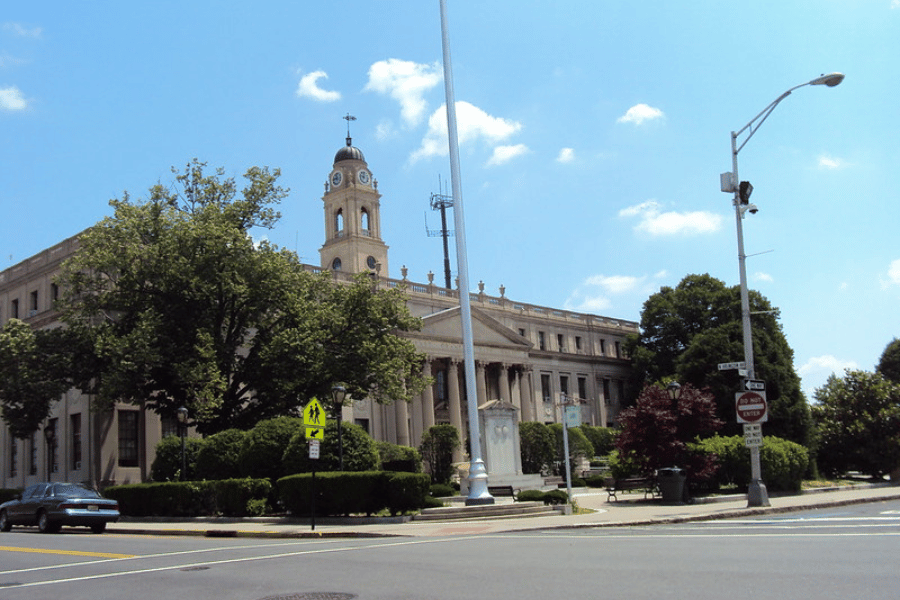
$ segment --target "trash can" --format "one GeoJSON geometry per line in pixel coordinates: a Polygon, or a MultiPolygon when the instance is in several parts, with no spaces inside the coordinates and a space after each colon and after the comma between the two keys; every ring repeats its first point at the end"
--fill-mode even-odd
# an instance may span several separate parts
{"type": "Polygon", "coordinates": [[[676,466],[670,468],[662,468],[657,470],[657,479],[660,492],[664,503],[671,504],[684,504],[683,498],[686,475],[684,471],[676,466]]]}

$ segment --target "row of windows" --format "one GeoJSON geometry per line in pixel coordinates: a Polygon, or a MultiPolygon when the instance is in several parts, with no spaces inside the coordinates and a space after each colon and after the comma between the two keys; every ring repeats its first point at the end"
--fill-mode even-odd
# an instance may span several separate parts
{"type": "MultiPolygon", "coordinates": [[[[30,438],[26,441],[29,451],[27,456],[26,473],[32,476],[37,475],[43,465],[46,473],[59,473],[59,452],[60,446],[58,422],[58,418],[51,418],[42,433],[32,432],[30,438]],[[42,443],[46,445],[46,464],[39,466],[39,447],[42,443]]],[[[82,424],[81,413],[70,415],[69,441],[70,445],[70,470],[80,470],[82,466],[82,424]]],[[[9,448],[9,477],[18,477],[19,463],[18,440],[10,435],[9,448]]]]}
{"type": "MultiPolygon", "coordinates": [[[[12,299],[10,303],[9,314],[9,318],[13,318],[20,319],[30,317],[35,315],[42,310],[39,299],[39,294],[38,290],[34,290],[29,293],[27,306],[24,310],[20,305],[20,299],[16,298],[12,299]]],[[[59,287],[54,282],[50,289],[50,298],[51,306],[59,297],[59,287]]],[[[49,309],[49,306],[44,309],[49,309]]]]}
{"type": "MultiPolygon", "coordinates": [[[[551,349],[548,342],[548,337],[544,331],[538,331],[538,349],[546,351],[551,349]]],[[[567,339],[564,334],[556,334],[556,349],[560,352],[568,352],[567,339]]],[[[573,351],[580,354],[584,347],[584,342],[582,336],[576,335],[573,338],[574,346],[573,351]]],[[[599,341],[599,356],[607,356],[607,345],[606,340],[601,338],[599,341]]],[[[615,341],[613,346],[615,358],[622,358],[621,345],[619,341],[615,341]]],[[[519,328],[519,334],[524,337],[527,337],[525,328],[519,328]]]]}

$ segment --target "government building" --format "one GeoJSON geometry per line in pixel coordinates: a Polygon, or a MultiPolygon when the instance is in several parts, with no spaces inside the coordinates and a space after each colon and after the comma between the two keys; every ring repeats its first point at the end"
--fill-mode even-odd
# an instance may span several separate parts
{"type": "MultiPolygon", "coordinates": [[[[319,265],[304,265],[311,271],[329,270],[338,284],[366,271],[380,287],[404,289],[410,313],[422,319],[422,330],[405,334],[427,358],[423,372],[435,382],[410,403],[377,404],[365,399],[355,399],[344,409],[343,418],[364,427],[375,439],[417,447],[424,431],[434,424],[449,423],[456,426],[464,440],[468,428],[459,291],[434,283],[434,273],[428,273],[424,282],[410,279],[404,265],[399,279],[390,277],[388,246],[381,237],[380,194],[376,180],[363,155],[348,139],[335,155],[322,198],[325,225],[319,265]]],[[[503,287],[491,294],[479,282],[477,292],[470,292],[478,404],[496,400],[514,406],[519,421],[561,422],[560,397],[575,398],[579,402],[581,423],[599,426],[614,425],[624,394],[630,364],[623,352],[625,337],[638,332],[638,323],[534,305],[507,298],[503,287]]],[[[0,446],[2,453],[0,488],[18,488],[43,480],[83,482],[97,486],[148,481],[156,444],[165,436],[178,433],[178,423],[132,404],[121,404],[111,410],[92,411],[91,398],[72,389],[59,399],[44,427],[24,440],[13,438],[4,423],[0,423],[0,446]]],[[[59,323],[53,305],[59,291],[54,279],[65,259],[78,250],[77,234],[0,273],[0,326],[15,317],[39,329],[59,323]]]]}

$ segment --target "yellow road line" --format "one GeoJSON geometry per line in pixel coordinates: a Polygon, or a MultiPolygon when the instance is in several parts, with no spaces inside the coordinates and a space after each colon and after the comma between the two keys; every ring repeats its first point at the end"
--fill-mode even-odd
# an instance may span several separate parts
{"type": "Polygon", "coordinates": [[[0,551],[31,553],[48,554],[79,556],[99,558],[132,558],[136,555],[109,553],[64,550],[44,549],[0,546],[0,551]]]}

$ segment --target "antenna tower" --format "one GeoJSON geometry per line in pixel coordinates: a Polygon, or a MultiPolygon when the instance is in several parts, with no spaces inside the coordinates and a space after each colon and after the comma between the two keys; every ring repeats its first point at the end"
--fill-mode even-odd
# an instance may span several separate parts
{"type": "Polygon", "coordinates": [[[444,263],[445,285],[446,289],[452,289],[451,284],[451,277],[448,238],[454,235],[454,231],[448,230],[446,213],[448,208],[452,208],[453,204],[453,199],[451,195],[440,193],[436,194],[432,193],[430,197],[430,205],[433,210],[439,210],[441,215],[441,230],[429,230],[427,227],[427,215],[426,218],[426,230],[429,237],[434,237],[441,236],[443,240],[444,263]]]}

